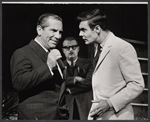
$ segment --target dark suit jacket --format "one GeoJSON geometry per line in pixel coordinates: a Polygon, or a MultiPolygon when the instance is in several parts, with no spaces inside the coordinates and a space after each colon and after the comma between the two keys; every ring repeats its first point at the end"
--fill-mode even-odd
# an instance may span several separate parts
{"type": "MultiPolygon", "coordinates": [[[[66,96],[66,102],[69,109],[69,120],[72,120],[73,118],[73,114],[74,108],[73,108],[75,100],[76,101],[78,109],[79,115],[80,120],[86,120],[91,106],[92,94],[92,85],[91,81],[93,69],[92,65],[92,61],[90,59],[78,58],[77,62],[76,60],[75,72],[74,70],[74,75],[73,77],[71,77],[69,76],[69,72],[67,72],[67,77],[65,81],[66,85],[66,88],[69,88],[72,94],[66,93],[65,98],[66,96]],[[85,79],[80,83],[78,83],[74,85],[73,81],[75,76],[79,76],[85,79]]],[[[64,64],[68,67],[67,61],[64,61],[64,64]]]]}
{"type": "Polygon", "coordinates": [[[63,81],[59,73],[57,72],[58,70],[53,71],[54,73],[53,77],[46,63],[47,59],[47,54],[41,46],[34,41],[32,40],[30,43],[22,48],[16,50],[13,55],[11,59],[11,67],[12,83],[14,87],[19,93],[19,105],[18,109],[19,119],[24,119],[29,120],[33,119],[33,120],[37,119],[44,120],[53,120],[57,119],[57,120],[61,119],[59,114],[58,111],[58,101],[60,89],[60,87],[63,81]]]}

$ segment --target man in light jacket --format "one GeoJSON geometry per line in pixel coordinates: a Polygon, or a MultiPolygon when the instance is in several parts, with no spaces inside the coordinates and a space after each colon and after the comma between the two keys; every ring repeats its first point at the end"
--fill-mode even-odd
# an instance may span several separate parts
{"type": "Polygon", "coordinates": [[[144,88],[144,83],[140,67],[139,61],[138,61],[136,52],[132,45],[125,41],[120,38],[116,37],[112,32],[108,30],[107,26],[106,15],[99,9],[94,9],[94,10],[83,12],[76,18],[80,21],[79,26],[80,31],[79,34],[85,42],[87,44],[95,43],[96,47],[97,51],[95,52],[100,52],[99,50],[103,50],[99,54],[99,57],[93,72],[92,81],[93,95],[94,99],[88,118],[90,120],[94,119],[97,120],[134,120],[134,114],[133,109],[130,103],[134,99],[140,94],[141,94],[144,88]],[[102,47],[98,49],[97,47],[102,47]]]}

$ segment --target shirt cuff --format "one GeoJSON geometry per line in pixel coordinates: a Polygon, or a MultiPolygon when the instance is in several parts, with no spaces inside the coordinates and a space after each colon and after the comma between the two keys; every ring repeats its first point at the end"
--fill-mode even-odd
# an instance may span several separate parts
{"type": "Polygon", "coordinates": [[[71,92],[69,88],[68,88],[65,90],[69,92],[69,94],[71,94],[71,92]]]}

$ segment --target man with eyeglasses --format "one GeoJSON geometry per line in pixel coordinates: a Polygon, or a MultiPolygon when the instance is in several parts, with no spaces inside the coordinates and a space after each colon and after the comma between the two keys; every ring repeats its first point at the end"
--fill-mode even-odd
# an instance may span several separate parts
{"type": "Polygon", "coordinates": [[[66,89],[65,98],[66,96],[66,102],[69,109],[69,120],[86,120],[91,106],[92,94],[92,87],[91,83],[92,71],[93,67],[92,66],[92,62],[90,59],[86,59],[78,57],[78,53],[80,48],[78,45],[77,40],[73,37],[68,37],[62,42],[63,47],[62,49],[66,59],[64,62],[64,63],[67,68],[67,73],[66,77],[67,77],[65,81],[66,89]]]}

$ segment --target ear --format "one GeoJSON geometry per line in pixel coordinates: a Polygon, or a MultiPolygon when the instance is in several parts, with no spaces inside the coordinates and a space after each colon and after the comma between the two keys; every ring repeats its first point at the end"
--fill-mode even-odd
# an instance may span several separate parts
{"type": "Polygon", "coordinates": [[[99,34],[101,31],[101,27],[98,25],[96,25],[94,29],[95,32],[99,35],[99,34]]]}
{"type": "Polygon", "coordinates": [[[39,36],[41,35],[43,30],[41,26],[39,24],[36,29],[37,29],[37,32],[39,36]]]}

